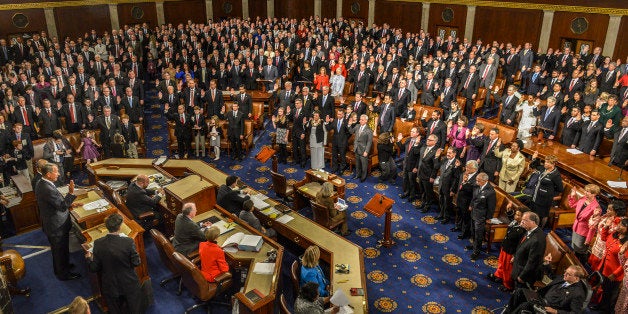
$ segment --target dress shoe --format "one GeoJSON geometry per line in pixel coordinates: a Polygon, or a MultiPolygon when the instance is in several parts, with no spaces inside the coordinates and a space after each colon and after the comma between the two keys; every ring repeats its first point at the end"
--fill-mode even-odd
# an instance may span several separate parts
{"type": "Polygon", "coordinates": [[[81,278],[81,274],[77,273],[68,272],[67,275],[60,277],[57,278],[62,281],[67,281],[76,279],[81,278]]]}
{"type": "Polygon", "coordinates": [[[468,236],[464,234],[461,234],[457,236],[457,239],[462,240],[468,238],[468,236]]]}
{"type": "Polygon", "coordinates": [[[75,264],[71,263],[68,264],[69,269],[73,269],[77,266],[75,264]]]}
{"type": "Polygon", "coordinates": [[[401,195],[401,198],[404,199],[410,196],[409,195],[408,193],[405,193],[401,195]]]}
{"type": "Polygon", "coordinates": [[[458,227],[454,227],[450,229],[450,231],[454,232],[458,232],[461,231],[461,228],[458,227]]]}
{"type": "Polygon", "coordinates": [[[464,247],[466,248],[464,249],[469,250],[473,250],[474,249],[473,245],[468,245],[464,247]]]}
{"type": "Polygon", "coordinates": [[[513,290],[506,287],[502,285],[498,287],[498,290],[504,292],[511,293],[513,290]]]}
{"type": "Polygon", "coordinates": [[[360,181],[361,183],[366,181],[366,178],[361,178],[360,181]]]}
{"type": "Polygon", "coordinates": [[[475,260],[479,257],[480,253],[479,252],[475,252],[471,254],[470,258],[471,260],[475,260]]]}
{"type": "Polygon", "coordinates": [[[354,180],[359,178],[357,177],[359,176],[352,176],[351,179],[355,179],[354,180]]]}
{"type": "Polygon", "coordinates": [[[444,225],[450,223],[450,219],[448,218],[444,218],[439,222],[444,225]]]}
{"type": "Polygon", "coordinates": [[[502,280],[498,277],[496,277],[493,273],[489,273],[486,277],[491,281],[497,283],[501,282],[502,280]]]}

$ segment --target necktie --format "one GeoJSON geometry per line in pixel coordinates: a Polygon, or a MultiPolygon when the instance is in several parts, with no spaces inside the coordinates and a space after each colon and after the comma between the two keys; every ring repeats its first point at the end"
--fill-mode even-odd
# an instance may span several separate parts
{"type": "Polygon", "coordinates": [[[576,82],[576,79],[572,79],[572,80],[569,87],[569,91],[571,91],[573,88],[576,82]]]}
{"type": "Polygon", "coordinates": [[[190,90],[190,100],[189,104],[191,108],[192,107],[194,106],[194,90],[192,90],[194,89],[190,90]]]}
{"type": "Polygon", "coordinates": [[[593,127],[595,123],[596,122],[592,121],[591,122],[587,128],[587,132],[591,132],[590,131],[593,127]]]}
{"type": "Polygon", "coordinates": [[[400,89],[399,92],[398,96],[398,100],[401,99],[401,98],[403,94],[403,89],[400,89]]]}
{"type": "Polygon", "coordinates": [[[129,97],[128,99],[129,103],[129,106],[132,110],[133,106],[132,101],[132,97],[129,97]]]}
{"type": "Polygon", "coordinates": [[[180,122],[183,124],[185,124],[184,114],[183,116],[181,113],[180,118],[180,122]]]}
{"type": "Polygon", "coordinates": [[[510,64],[513,57],[513,55],[510,55],[507,60],[507,63],[510,64]]]}
{"type": "Polygon", "coordinates": [[[70,115],[71,121],[73,124],[76,123],[75,119],[75,115],[74,104],[70,104],[70,115]]]}
{"type": "Polygon", "coordinates": [[[388,108],[388,105],[386,104],[383,109],[382,112],[380,119],[382,125],[384,122],[384,120],[386,112],[388,108]]]}
{"type": "Polygon", "coordinates": [[[505,105],[507,105],[510,101],[512,96],[508,96],[504,104],[505,105]]]}
{"type": "Polygon", "coordinates": [[[324,95],[323,97],[322,104],[324,107],[325,102],[326,104],[327,95],[324,95]]]}
{"type": "Polygon", "coordinates": [[[538,76],[538,73],[534,73],[532,79],[533,82],[535,82],[538,76]]]}
{"type": "Polygon", "coordinates": [[[47,112],[48,116],[51,117],[51,111],[48,107],[47,112]]]}
{"type": "Polygon", "coordinates": [[[16,133],[16,139],[19,141],[21,141],[21,133],[16,133]]]}
{"type": "Polygon", "coordinates": [[[30,125],[27,112],[25,108],[23,107],[22,106],[22,111],[24,123],[24,125],[28,126],[30,125]]]}
{"type": "Polygon", "coordinates": [[[485,79],[490,68],[490,65],[487,65],[483,73],[482,77],[483,81],[485,79]]]}
{"type": "Polygon", "coordinates": [[[464,88],[467,89],[473,74],[471,72],[468,76],[468,77],[465,83],[464,88]]]}
{"type": "Polygon", "coordinates": [[[607,73],[606,81],[609,81],[613,73],[613,71],[609,71],[608,75],[607,73]]]}
{"type": "Polygon", "coordinates": [[[619,137],[618,138],[619,141],[621,142],[621,141],[624,137],[628,131],[628,128],[623,128],[623,129],[619,137]]]}
{"type": "Polygon", "coordinates": [[[574,118],[572,118],[574,117],[570,118],[567,124],[567,128],[570,127],[573,122],[574,118]]]}
{"type": "Polygon", "coordinates": [[[169,99],[169,103],[172,104],[173,102],[173,94],[170,94],[169,99]]]}
{"type": "Polygon", "coordinates": [[[431,147],[427,147],[424,153],[423,158],[425,158],[429,153],[431,149],[431,147]]]}
{"type": "Polygon", "coordinates": [[[360,81],[363,73],[361,72],[360,72],[358,77],[358,81],[360,81]]]}
{"type": "Polygon", "coordinates": [[[340,119],[339,121],[338,119],[337,127],[337,131],[340,132],[340,130],[342,123],[342,119],[340,119]]]}
{"type": "Polygon", "coordinates": [[[437,124],[437,121],[434,121],[431,126],[430,130],[430,134],[432,134],[437,124]]]}
{"type": "Polygon", "coordinates": [[[106,117],[106,123],[107,129],[110,129],[111,125],[111,122],[110,117],[106,117]]]}
{"type": "Polygon", "coordinates": [[[552,110],[552,108],[548,108],[546,111],[545,118],[544,116],[544,120],[545,122],[548,118],[552,110]]]}
{"type": "Polygon", "coordinates": [[[493,141],[491,141],[490,143],[489,141],[489,145],[487,149],[486,154],[488,154],[492,148],[493,144],[493,141]]]}

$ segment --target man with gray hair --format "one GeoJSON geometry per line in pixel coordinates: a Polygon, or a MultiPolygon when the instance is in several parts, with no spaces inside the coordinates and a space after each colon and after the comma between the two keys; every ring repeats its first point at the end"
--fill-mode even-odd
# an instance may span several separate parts
{"type": "Polygon", "coordinates": [[[528,288],[532,287],[535,281],[538,280],[542,272],[540,271],[546,246],[545,234],[539,226],[540,220],[538,215],[533,212],[524,212],[520,225],[527,231],[525,236],[519,245],[512,259],[512,270],[511,277],[514,280],[516,288],[528,288]]]}
{"type": "Polygon", "coordinates": [[[360,183],[366,180],[368,169],[368,157],[370,153],[373,142],[373,130],[370,129],[367,124],[368,120],[368,116],[366,114],[362,114],[359,119],[359,124],[352,128],[350,132],[355,135],[354,146],[354,150],[356,161],[356,172],[353,179],[360,179],[360,183]]]}
{"type": "Polygon", "coordinates": [[[469,160],[466,164],[464,171],[459,177],[456,185],[457,195],[456,201],[458,211],[456,225],[451,231],[458,231],[462,233],[457,238],[462,240],[471,236],[471,216],[469,210],[468,211],[473,196],[473,192],[477,185],[476,183],[476,179],[478,168],[478,163],[474,160],[469,160]]]}
{"type": "Polygon", "coordinates": [[[185,203],[182,208],[182,212],[178,214],[175,221],[174,238],[172,242],[175,250],[176,251],[187,256],[191,253],[198,250],[198,246],[200,242],[205,241],[203,230],[205,228],[211,225],[211,222],[207,221],[203,223],[203,229],[195,221],[191,220],[196,216],[197,210],[195,203],[185,203]]]}
{"type": "Polygon", "coordinates": [[[473,197],[469,209],[473,223],[473,230],[474,240],[473,245],[467,247],[467,249],[474,250],[471,256],[471,260],[475,260],[479,256],[484,238],[485,228],[486,223],[490,223],[490,220],[493,216],[496,204],[496,198],[495,191],[491,184],[488,181],[489,177],[487,174],[482,172],[476,176],[476,182],[477,186],[473,193],[473,197]]]}

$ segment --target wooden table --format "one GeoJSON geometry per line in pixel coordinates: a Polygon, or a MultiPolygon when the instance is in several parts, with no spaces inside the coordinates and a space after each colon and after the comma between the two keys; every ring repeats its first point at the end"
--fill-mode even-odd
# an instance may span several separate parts
{"type": "Polygon", "coordinates": [[[21,197],[21,201],[13,206],[8,207],[16,233],[19,234],[34,230],[40,227],[40,220],[37,203],[30,179],[21,174],[10,177],[13,183],[17,192],[16,197],[21,197]]]}
{"type": "Polygon", "coordinates": [[[345,198],[345,185],[346,183],[344,179],[333,174],[319,170],[309,169],[306,170],[304,179],[294,184],[295,192],[296,190],[295,199],[293,205],[294,210],[297,211],[308,206],[309,206],[309,201],[315,199],[316,195],[321,188],[323,182],[329,182],[334,186],[334,190],[336,194],[336,197],[345,198]]]}
{"type": "Polygon", "coordinates": [[[247,225],[244,221],[233,217],[225,209],[217,208],[205,212],[194,217],[194,222],[199,222],[213,216],[215,216],[223,220],[228,219],[232,219],[236,224],[234,230],[226,233],[218,237],[216,241],[221,245],[228,238],[232,235],[238,232],[262,236],[264,240],[261,250],[257,252],[238,251],[234,253],[225,252],[227,260],[236,268],[244,268],[248,270],[246,281],[243,287],[243,292],[236,293],[235,296],[240,302],[240,313],[264,313],[269,314],[274,313],[274,303],[277,292],[277,288],[281,272],[281,268],[283,253],[283,247],[269,238],[264,236],[256,230],[247,225]],[[256,263],[266,261],[267,257],[267,253],[272,250],[276,250],[277,254],[274,271],[272,275],[258,274],[254,273],[253,270],[256,263]],[[256,288],[265,297],[255,303],[248,299],[244,294],[256,288]]]}
{"type": "Polygon", "coordinates": [[[79,189],[75,190],[75,194],[77,197],[74,202],[72,209],[70,212],[75,222],[84,230],[94,227],[103,223],[105,218],[119,210],[110,202],[108,206],[102,210],[92,210],[88,211],[84,209],[83,205],[87,204],[100,199],[106,199],[102,191],[96,187],[92,187],[88,190],[83,190],[79,189]],[[75,204],[82,204],[81,206],[75,206],[75,204]]]}
{"type": "MultiPolygon", "coordinates": [[[[138,224],[121,213],[116,208],[116,210],[123,218],[123,222],[121,226],[121,232],[133,239],[138,253],[140,257],[141,264],[135,268],[135,270],[141,283],[150,279],[148,272],[147,262],[146,257],[143,238],[144,229],[138,224]]],[[[82,245],[85,252],[92,248],[94,241],[107,235],[109,233],[103,223],[83,231],[82,233],[86,240],[86,242],[82,245]]],[[[98,305],[103,309],[107,308],[104,298],[101,297],[101,287],[100,274],[93,273],[89,272],[90,283],[94,297],[98,298],[98,305]]]]}
{"type": "Polygon", "coordinates": [[[170,175],[158,166],[153,165],[153,159],[149,159],[145,158],[141,159],[113,158],[108,159],[92,163],[86,168],[90,179],[90,184],[95,185],[98,180],[105,181],[109,179],[123,179],[127,180],[141,174],[146,175],[150,175],[160,173],[170,177],[170,175]]]}
{"type": "MultiPolygon", "coordinates": [[[[530,156],[537,150],[540,158],[544,158],[548,155],[554,155],[558,157],[558,168],[564,173],[584,183],[593,183],[599,185],[602,190],[617,198],[628,201],[628,189],[614,188],[608,185],[607,181],[618,181],[620,171],[618,167],[613,167],[609,166],[602,160],[583,153],[576,155],[569,153],[566,146],[554,141],[547,141],[539,144],[535,139],[529,139],[525,144],[522,152],[530,156]]],[[[624,173],[621,180],[625,181],[628,179],[628,173],[624,173]]]]}
{"type": "Polygon", "coordinates": [[[216,186],[212,183],[197,175],[191,175],[167,185],[164,189],[166,196],[159,202],[163,207],[161,211],[164,223],[165,233],[169,236],[174,234],[174,226],[177,215],[180,213],[185,203],[195,203],[197,207],[197,215],[213,209],[216,203],[216,186]]]}

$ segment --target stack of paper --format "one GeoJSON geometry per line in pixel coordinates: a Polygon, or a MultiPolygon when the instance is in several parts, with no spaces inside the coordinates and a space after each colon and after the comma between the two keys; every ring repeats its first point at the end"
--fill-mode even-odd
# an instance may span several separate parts
{"type": "Polygon", "coordinates": [[[349,305],[349,301],[345,293],[340,289],[339,289],[334,292],[330,299],[330,303],[334,305],[339,307],[339,313],[349,314],[354,312],[352,308],[349,305]]]}
{"type": "Polygon", "coordinates": [[[583,152],[577,149],[574,149],[570,148],[565,150],[570,153],[575,155],[582,154],[583,152]]]}
{"type": "Polygon", "coordinates": [[[220,233],[221,235],[232,230],[234,230],[236,224],[234,223],[228,223],[222,220],[221,220],[211,225],[217,227],[220,229],[220,233]]]}
{"type": "Polygon", "coordinates": [[[265,263],[259,262],[255,264],[253,272],[256,274],[271,275],[274,273],[275,265],[275,263],[265,263]]]}
{"type": "Polygon", "coordinates": [[[251,199],[253,203],[255,208],[259,210],[262,210],[269,207],[269,203],[268,205],[259,195],[261,195],[262,194],[258,194],[254,195],[251,195],[250,198],[251,199]]]}
{"type": "Polygon", "coordinates": [[[282,224],[286,224],[295,218],[291,217],[293,216],[288,215],[284,215],[276,219],[276,221],[282,223],[282,224]]]}
{"type": "Polygon", "coordinates": [[[100,199],[83,205],[83,209],[87,211],[103,208],[105,208],[109,206],[109,202],[105,199],[100,199]]]}
{"type": "Polygon", "coordinates": [[[627,188],[627,184],[626,181],[607,181],[607,183],[610,187],[615,188],[627,188]]]}

